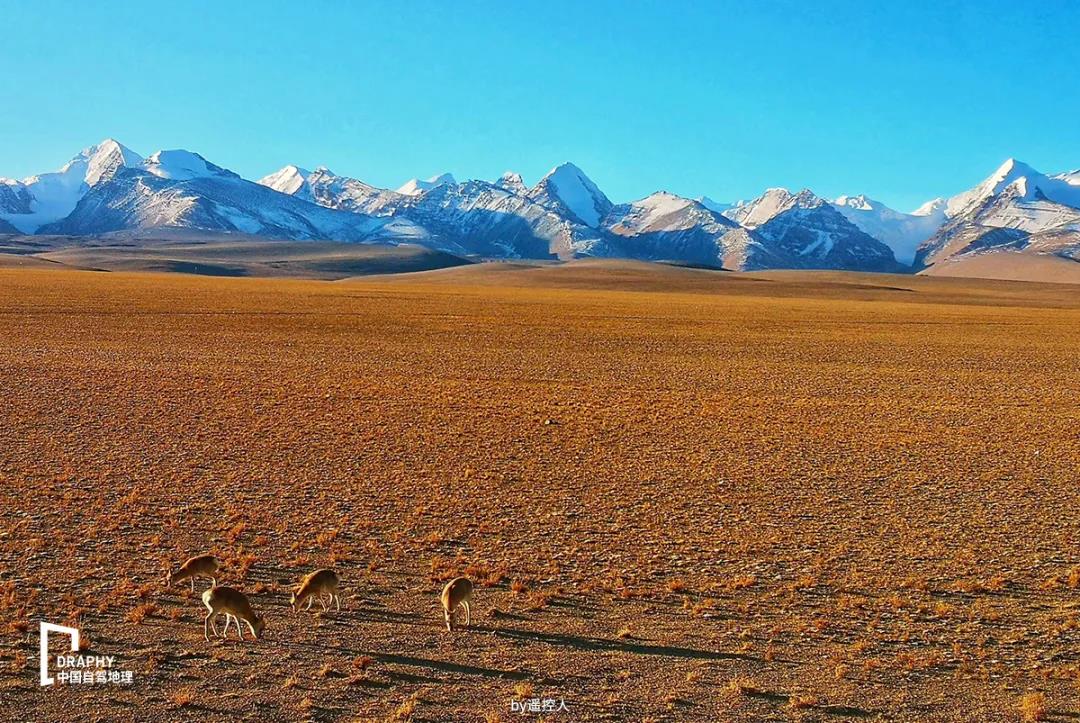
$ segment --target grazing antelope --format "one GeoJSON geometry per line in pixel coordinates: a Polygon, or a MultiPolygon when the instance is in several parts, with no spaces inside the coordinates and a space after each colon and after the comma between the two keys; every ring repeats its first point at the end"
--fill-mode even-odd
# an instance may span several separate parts
{"type": "Polygon", "coordinates": [[[330,602],[336,604],[336,609],[340,611],[340,598],[338,594],[339,576],[331,569],[321,569],[307,575],[303,578],[299,587],[291,596],[290,603],[295,613],[299,610],[302,603],[307,599],[307,606],[304,610],[309,610],[314,597],[318,597],[324,611],[328,610],[329,606],[322,596],[329,596],[330,602]]]}
{"type": "Polygon", "coordinates": [[[448,631],[453,632],[455,615],[458,607],[464,607],[466,617],[465,626],[469,627],[471,616],[470,603],[473,592],[473,584],[467,577],[459,577],[450,581],[443,589],[440,599],[444,610],[444,615],[448,631]]]}
{"type": "Polygon", "coordinates": [[[204,637],[209,643],[208,627],[212,628],[215,636],[219,635],[213,618],[219,614],[224,614],[226,618],[225,628],[220,634],[223,638],[227,637],[230,619],[235,622],[240,639],[244,640],[240,620],[247,624],[253,636],[258,639],[265,627],[265,619],[254,612],[246,595],[236,589],[224,586],[220,587],[215,586],[206,590],[202,595],[202,599],[208,611],[204,621],[204,637]]]}
{"type": "Polygon", "coordinates": [[[176,572],[169,571],[166,578],[167,586],[170,586],[185,579],[190,579],[192,592],[194,592],[195,578],[199,577],[210,578],[213,587],[217,585],[216,574],[220,567],[219,563],[213,555],[203,555],[193,557],[184,562],[176,572]]]}

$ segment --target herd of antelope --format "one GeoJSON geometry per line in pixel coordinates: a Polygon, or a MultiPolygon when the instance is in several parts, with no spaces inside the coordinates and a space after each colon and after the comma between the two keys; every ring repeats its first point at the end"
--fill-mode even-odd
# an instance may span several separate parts
{"type": "MultiPolygon", "coordinates": [[[[169,587],[178,582],[189,580],[194,593],[196,577],[211,580],[211,587],[204,591],[201,598],[208,611],[204,619],[204,638],[209,642],[209,631],[213,630],[215,636],[227,637],[230,624],[234,623],[240,639],[244,639],[240,621],[244,622],[257,640],[266,626],[265,617],[255,613],[247,596],[235,588],[217,585],[217,575],[221,567],[214,555],[202,555],[188,559],[175,571],[167,572],[166,582],[169,587]],[[225,614],[225,628],[219,633],[216,626],[215,617],[225,614]]],[[[294,612],[298,612],[306,600],[306,611],[317,597],[325,612],[333,605],[340,611],[339,576],[331,569],[320,569],[305,576],[291,596],[290,604],[294,612]]],[[[463,607],[465,614],[465,627],[470,626],[473,583],[467,577],[459,577],[449,581],[440,595],[447,631],[454,632],[456,611],[463,607]]]]}

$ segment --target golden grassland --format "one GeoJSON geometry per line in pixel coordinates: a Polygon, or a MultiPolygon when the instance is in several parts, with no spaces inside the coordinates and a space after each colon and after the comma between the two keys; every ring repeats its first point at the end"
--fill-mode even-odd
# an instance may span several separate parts
{"type": "Polygon", "coordinates": [[[332,283],[0,268],[0,717],[16,720],[512,720],[511,699],[564,699],[570,711],[550,720],[1066,720],[1080,717],[1080,305],[1076,287],[844,274],[735,274],[595,262],[554,268],[486,267],[332,283]],[[222,582],[244,589],[269,622],[263,640],[204,642],[199,592],[164,587],[165,567],[207,550],[227,561],[222,582]],[[40,620],[79,625],[91,649],[136,672],[132,687],[38,688],[36,626],[40,620]],[[293,615],[287,595],[303,573],[332,565],[342,576],[342,612],[293,615]],[[459,573],[477,581],[472,631],[447,634],[436,597],[444,581],[459,573]]]}

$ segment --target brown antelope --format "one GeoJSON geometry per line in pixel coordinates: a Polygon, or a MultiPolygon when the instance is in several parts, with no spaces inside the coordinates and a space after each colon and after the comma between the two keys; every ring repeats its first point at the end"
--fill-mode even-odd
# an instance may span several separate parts
{"type": "Polygon", "coordinates": [[[223,638],[227,637],[230,620],[235,622],[239,637],[244,640],[240,620],[245,622],[256,639],[260,637],[265,627],[265,619],[254,612],[246,595],[236,589],[224,586],[220,587],[215,586],[206,590],[202,595],[202,599],[208,611],[204,621],[204,638],[209,642],[208,627],[213,629],[215,636],[219,635],[215,624],[214,617],[219,614],[224,614],[226,618],[225,628],[220,634],[223,638]]]}
{"type": "Polygon", "coordinates": [[[186,579],[190,579],[192,592],[194,593],[195,577],[209,578],[213,586],[217,586],[216,575],[220,567],[218,560],[212,555],[203,555],[193,557],[185,561],[176,572],[169,571],[166,578],[167,587],[186,579]]]}
{"type": "Polygon", "coordinates": [[[448,631],[453,632],[455,616],[458,607],[463,607],[465,611],[465,626],[469,627],[471,616],[470,603],[473,592],[473,584],[467,577],[459,577],[450,581],[444,588],[440,597],[448,631]]]}
{"type": "Polygon", "coordinates": [[[295,613],[299,608],[306,598],[307,604],[305,610],[309,610],[314,597],[318,597],[325,611],[329,609],[328,603],[323,599],[323,595],[329,596],[331,603],[336,604],[336,609],[340,611],[340,598],[338,594],[339,576],[331,569],[321,569],[308,574],[303,578],[299,587],[291,596],[290,603],[295,613]]]}

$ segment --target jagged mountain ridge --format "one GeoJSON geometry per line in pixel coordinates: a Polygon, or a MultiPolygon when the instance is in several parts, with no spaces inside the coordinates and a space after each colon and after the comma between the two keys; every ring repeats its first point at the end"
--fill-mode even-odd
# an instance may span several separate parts
{"type": "Polygon", "coordinates": [[[414,194],[377,188],[356,179],[334,175],[324,169],[309,173],[294,166],[288,166],[259,182],[326,207],[406,219],[423,227],[429,234],[428,244],[458,254],[513,258],[572,258],[577,255],[604,255],[600,233],[562,216],[531,198],[519,174],[508,173],[494,183],[480,180],[451,183],[445,173],[442,181],[414,194]]]}
{"type": "Polygon", "coordinates": [[[977,187],[949,199],[935,199],[911,214],[901,214],[863,195],[840,197],[830,202],[805,189],[796,193],[774,187],[751,201],[723,205],[704,197],[695,200],[660,191],[631,203],[614,204],[582,170],[569,162],[557,166],[530,188],[517,173],[508,172],[495,181],[471,180],[459,183],[449,174],[411,181],[392,191],[318,167],[311,171],[290,165],[253,183],[193,152],[178,150],[159,151],[145,158],[109,139],[80,153],[59,171],[18,181],[0,178],[0,233],[29,232],[90,235],[118,231],[141,231],[172,226],[285,238],[398,243],[407,240],[457,254],[499,258],[564,258],[604,256],[718,265],[731,269],[806,268],[902,271],[894,255],[908,262],[921,235],[918,263],[924,267],[945,255],[1006,247],[1075,257],[1074,236],[1080,222],[1080,171],[1047,176],[1013,160],[977,187]]]}
{"type": "Polygon", "coordinates": [[[858,269],[871,271],[902,272],[905,268],[896,261],[893,251],[881,241],[867,234],[843,215],[831,204],[806,188],[794,194],[784,188],[772,188],[756,199],[738,204],[724,212],[725,216],[752,230],[767,246],[770,253],[783,260],[783,268],[834,269],[858,269]]]}
{"type": "Polygon", "coordinates": [[[133,154],[124,156],[125,162],[94,165],[99,153],[91,157],[73,209],[65,217],[34,228],[36,233],[86,235],[167,227],[184,227],[295,239],[327,239],[347,241],[396,240],[413,240],[426,238],[425,230],[403,219],[377,219],[367,215],[325,208],[249,181],[188,151],[174,150],[156,152],[144,160],[133,154]]]}
{"type": "Polygon", "coordinates": [[[0,219],[24,233],[33,233],[43,226],[67,217],[75,208],[81,198],[96,184],[109,181],[121,168],[138,166],[143,163],[142,157],[114,140],[107,139],[96,145],[88,147],[75,156],[57,172],[40,174],[18,181],[11,179],[0,179],[0,219]]]}
{"type": "Polygon", "coordinates": [[[459,184],[441,184],[420,195],[409,197],[407,201],[393,210],[394,215],[404,217],[426,228],[438,242],[441,248],[459,253],[508,258],[572,258],[579,255],[610,255],[603,245],[602,235],[590,228],[577,224],[527,197],[496,184],[480,180],[472,180],[459,184]]]}
{"type": "Polygon", "coordinates": [[[928,202],[912,213],[897,212],[880,202],[861,194],[854,196],[840,196],[832,201],[833,207],[864,232],[890,246],[899,262],[911,266],[919,245],[935,233],[947,220],[944,199],[937,199],[928,202]]]}
{"type": "MultiPolygon", "coordinates": [[[[369,211],[408,219],[426,228],[439,249],[460,253],[515,258],[599,256],[687,262],[741,270],[776,268],[857,268],[900,271],[887,248],[864,234],[837,214],[830,213],[825,202],[807,191],[799,197],[784,191],[791,204],[823,209],[807,215],[790,215],[760,233],[740,225],[696,201],[661,192],[628,204],[614,205],[578,167],[567,163],[554,168],[532,188],[526,188],[518,174],[507,173],[494,183],[477,180],[457,184],[441,183],[419,194],[399,194],[369,211]],[[816,230],[800,235],[793,227],[796,221],[810,223],[816,230]]],[[[308,185],[294,180],[288,166],[263,181],[295,194],[309,193],[308,185]]],[[[332,208],[347,207],[347,198],[332,194],[312,200],[332,208]]],[[[363,182],[340,177],[326,188],[347,189],[363,182]]],[[[371,190],[365,190],[364,199],[371,198],[371,190]]]]}
{"type": "Polygon", "coordinates": [[[411,179],[397,189],[396,193],[408,196],[416,196],[443,185],[452,185],[457,183],[452,174],[448,173],[443,173],[424,180],[416,178],[411,179]]]}
{"type": "Polygon", "coordinates": [[[783,261],[768,249],[755,234],[698,201],[684,198],[665,192],[658,192],[643,199],[612,207],[604,221],[605,228],[619,238],[624,255],[644,260],[674,260],[741,270],[775,267],[783,261]]]}
{"type": "Polygon", "coordinates": [[[592,228],[597,228],[614,205],[585,173],[572,163],[566,162],[554,168],[526,193],[531,200],[551,210],[576,222],[592,228]]]}
{"type": "Polygon", "coordinates": [[[313,172],[291,165],[261,179],[257,183],[278,191],[324,207],[374,215],[391,215],[393,209],[406,202],[409,195],[375,187],[360,180],[337,175],[324,166],[317,167],[313,172]]]}
{"type": "Polygon", "coordinates": [[[1048,176],[1014,159],[1010,159],[973,189],[948,199],[947,206],[950,218],[937,232],[920,245],[915,260],[917,267],[921,269],[973,255],[1007,251],[1013,253],[1048,255],[1080,262],[1080,188],[1075,172],[1048,176]]]}

